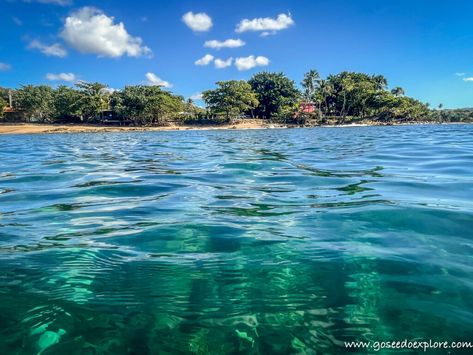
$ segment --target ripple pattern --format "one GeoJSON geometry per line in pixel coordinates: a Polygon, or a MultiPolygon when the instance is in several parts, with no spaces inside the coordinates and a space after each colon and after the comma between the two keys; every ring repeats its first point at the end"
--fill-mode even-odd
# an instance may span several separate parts
{"type": "Polygon", "coordinates": [[[287,130],[150,132],[0,136],[0,354],[126,354],[280,354],[345,353],[344,341],[422,339],[472,341],[473,326],[473,126],[466,125],[291,129],[287,130]]]}

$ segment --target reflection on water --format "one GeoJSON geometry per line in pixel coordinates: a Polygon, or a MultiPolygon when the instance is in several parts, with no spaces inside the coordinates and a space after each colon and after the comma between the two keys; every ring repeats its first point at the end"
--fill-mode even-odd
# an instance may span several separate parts
{"type": "Polygon", "coordinates": [[[473,126],[462,125],[238,131],[220,131],[1,136],[0,161],[0,353],[88,354],[117,353],[278,354],[345,353],[344,341],[416,339],[468,340],[473,332],[473,240],[473,126]]]}

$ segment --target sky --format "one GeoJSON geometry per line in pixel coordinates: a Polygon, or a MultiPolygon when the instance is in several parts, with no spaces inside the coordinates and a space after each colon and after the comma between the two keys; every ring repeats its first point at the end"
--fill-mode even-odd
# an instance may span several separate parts
{"type": "Polygon", "coordinates": [[[435,107],[442,103],[446,108],[473,107],[473,0],[254,0],[225,1],[221,0],[136,0],[132,1],[100,0],[0,0],[0,87],[17,87],[26,84],[72,85],[79,80],[102,82],[115,89],[138,84],[160,85],[187,98],[199,99],[201,92],[215,87],[216,81],[248,79],[258,71],[283,71],[299,85],[305,72],[316,68],[323,77],[346,70],[385,75],[390,87],[402,86],[407,94],[435,107]]]}

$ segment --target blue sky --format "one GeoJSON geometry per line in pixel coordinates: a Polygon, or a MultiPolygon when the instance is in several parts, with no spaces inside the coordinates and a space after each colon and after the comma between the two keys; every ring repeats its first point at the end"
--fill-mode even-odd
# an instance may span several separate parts
{"type": "Polygon", "coordinates": [[[407,94],[435,106],[442,102],[447,107],[473,107],[473,1],[407,0],[276,0],[205,1],[193,0],[122,1],[110,0],[92,1],[70,0],[0,0],[0,86],[17,87],[22,84],[72,84],[75,80],[98,81],[108,84],[112,88],[120,88],[127,84],[151,83],[169,86],[173,92],[189,97],[213,87],[216,80],[247,79],[260,70],[282,71],[298,83],[309,69],[316,68],[323,76],[346,70],[385,74],[391,87],[402,86],[407,94]],[[196,65],[195,61],[209,54],[206,65],[196,65]],[[210,44],[231,44],[232,48],[211,48],[210,44]],[[241,41],[223,42],[229,39],[241,41]],[[214,41],[204,47],[206,41],[214,41]]]}

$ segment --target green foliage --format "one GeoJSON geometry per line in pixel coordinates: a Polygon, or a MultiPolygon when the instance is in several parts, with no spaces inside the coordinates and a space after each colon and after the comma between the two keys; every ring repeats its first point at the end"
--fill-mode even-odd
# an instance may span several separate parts
{"type": "Polygon", "coordinates": [[[440,108],[439,104],[439,110],[432,110],[430,114],[431,119],[435,121],[448,122],[473,122],[473,108],[448,109],[443,109],[443,104],[440,108]]]}
{"type": "Polygon", "coordinates": [[[401,121],[408,120],[425,119],[428,115],[428,106],[416,100],[404,96],[405,92],[402,88],[397,87],[390,91],[387,90],[387,79],[380,75],[370,75],[363,73],[350,72],[346,71],[335,75],[330,75],[324,80],[315,75],[313,70],[307,73],[302,83],[305,89],[305,97],[317,106],[321,115],[337,118],[340,123],[350,122],[355,119],[380,119],[386,121],[394,120],[401,121]]]}
{"type": "Polygon", "coordinates": [[[408,97],[400,96],[395,96],[391,93],[387,91],[382,91],[373,96],[370,101],[370,105],[376,114],[376,117],[385,121],[409,121],[423,119],[427,119],[429,115],[429,111],[427,106],[419,101],[408,97]]]}
{"type": "Polygon", "coordinates": [[[15,92],[15,108],[24,112],[26,118],[30,121],[34,121],[45,122],[50,120],[54,108],[53,89],[49,86],[45,85],[35,86],[31,85],[21,86],[21,88],[15,92]]]}
{"type": "Polygon", "coordinates": [[[293,82],[282,73],[259,72],[248,81],[236,80],[217,82],[217,88],[203,92],[203,99],[208,107],[205,109],[196,106],[192,100],[184,101],[183,97],[175,95],[157,86],[127,86],[122,90],[111,92],[106,85],[99,83],[78,82],[75,88],[60,86],[55,89],[45,85],[27,85],[15,90],[0,87],[0,116],[4,113],[3,109],[8,103],[10,90],[13,95],[13,106],[14,112],[8,113],[8,120],[25,120],[39,122],[57,122],[116,123],[140,125],[162,125],[170,121],[194,124],[211,124],[229,122],[245,113],[255,117],[302,125],[312,125],[328,123],[346,123],[364,120],[369,122],[378,121],[385,123],[424,121],[447,122],[473,122],[473,109],[445,110],[441,104],[437,110],[430,110],[428,104],[406,96],[402,87],[395,87],[389,90],[385,76],[345,71],[322,79],[317,70],[310,70],[304,77],[301,83],[303,89],[300,93],[293,82]]]}
{"type": "Polygon", "coordinates": [[[344,122],[347,116],[354,116],[363,118],[370,114],[370,108],[368,104],[369,100],[378,92],[383,92],[387,84],[386,79],[381,76],[371,76],[363,73],[343,72],[339,74],[328,76],[327,80],[332,88],[332,92],[328,98],[329,105],[329,110],[342,117],[342,122],[344,122]]]}
{"type": "Polygon", "coordinates": [[[282,73],[261,72],[254,75],[248,82],[257,96],[259,103],[255,110],[256,115],[262,118],[269,119],[281,113],[285,108],[293,106],[298,101],[300,94],[296,87],[294,82],[288,78],[282,73]]]}
{"type": "Polygon", "coordinates": [[[109,108],[109,99],[110,95],[107,90],[107,86],[103,84],[96,82],[92,83],[84,82],[78,82],[76,85],[79,90],[80,100],[79,100],[77,108],[80,113],[82,121],[89,122],[100,119],[101,113],[109,108]]]}
{"type": "Polygon", "coordinates": [[[227,81],[217,82],[218,88],[206,91],[203,94],[203,99],[212,113],[215,114],[224,114],[227,121],[231,121],[231,119],[236,117],[243,112],[253,110],[258,104],[258,100],[255,92],[253,92],[252,87],[245,81],[240,81],[233,80],[227,81]]]}
{"type": "Polygon", "coordinates": [[[391,92],[394,96],[401,96],[405,95],[405,92],[403,88],[399,87],[396,87],[392,89],[391,92]]]}
{"type": "Polygon", "coordinates": [[[54,93],[54,116],[55,120],[65,121],[70,120],[76,120],[81,117],[83,101],[81,93],[74,89],[66,86],[59,86],[54,93]]]}
{"type": "Polygon", "coordinates": [[[111,97],[111,108],[117,113],[119,117],[128,118],[136,125],[164,124],[166,120],[178,118],[184,108],[183,98],[180,96],[173,95],[157,86],[127,86],[121,91],[114,92],[111,97]]]}
{"type": "Polygon", "coordinates": [[[0,118],[3,117],[4,109],[7,105],[7,103],[5,99],[1,96],[0,97],[0,118]]]}
{"type": "Polygon", "coordinates": [[[304,89],[304,91],[303,95],[305,100],[310,102],[314,102],[319,101],[317,97],[317,94],[320,90],[320,76],[317,70],[311,70],[305,74],[304,77],[303,81],[301,83],[304,89]]]}

